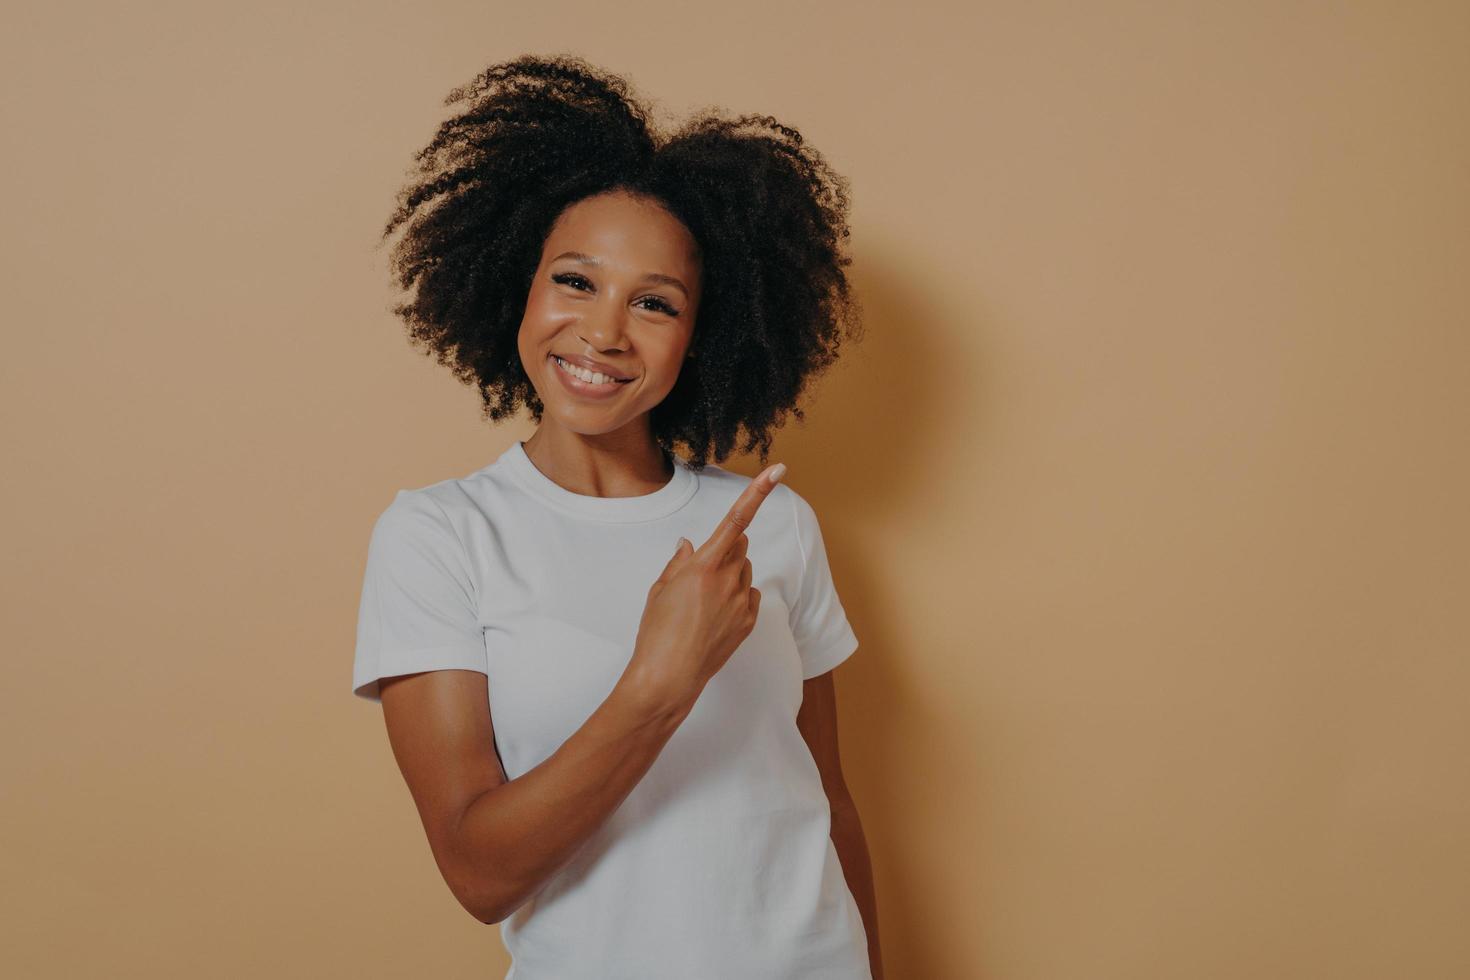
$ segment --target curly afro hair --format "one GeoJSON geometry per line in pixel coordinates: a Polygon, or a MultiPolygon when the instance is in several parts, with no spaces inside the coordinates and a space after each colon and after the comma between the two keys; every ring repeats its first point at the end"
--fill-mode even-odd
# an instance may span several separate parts
{"type": "Polygon", "coordinates": [[[805,421],[797,402],[810,380],[835,361],[841,341],[861,334],[860,309],[846,276],[848,185],[795,130],[764,114],[725,118],[705,108],[672,134],[661,133],[624,80],[571,55],[525,56],[490,67],[448,95],[444,105],[465,104],[415,156],[417,164],[382,237],[409,223],[392,254],[393,280],[413,295],[391,309],[408,323],[410,340],[481,392],[485,417],[498,422],[526,406],[539,425],[544,408],[518,357],[517,335],[545,240],[559,214],[571,204],[606,191],[623,190],[657,201],[688,228],[699,248],[703,286],[690,351],[672,392],[650,412],[651,433],[666,455],[682,443],[687,464],[695,471],[734,452],[758,450],[761,466],[767,465],[773,431],[791,414],[805,421]]]}

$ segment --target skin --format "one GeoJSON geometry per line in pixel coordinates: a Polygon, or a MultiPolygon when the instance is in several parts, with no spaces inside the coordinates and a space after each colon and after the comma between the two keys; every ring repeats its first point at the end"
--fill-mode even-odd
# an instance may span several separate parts
{"type": "MultiPolygon", "coordinates": [[[[510,781],[497,755],[483,674],[460,670],[437,670],[382,679],[380,691],[390,742],[446,882],[462,905],[482,922],[499,923],[556,873],[638,784],[691,709],[700,691],[754,624],[760,593],[751,587],[745,530],[781,474],[774,465],[755,478],[704,544],[684,544],[651,588],[637,651],[612,693],[548,760],[510,781]],[[709,638],[697,652],[678,640],[687,635],[709,638]]],[[[545,407],[541,426],[523,446],[537,468],[560,485],[583,495],[615,497],[652,494],[672,477],[651,434],[648,412],[672,390],[690,347],[701,288],[699,250],[684,225],[656,203],[615,191],[579,202],[564,212],[546,239],[517,340],[520,357],[545,407]],[[578,398],[556,378],[552,354],[593,356],[634,379],[608,399],[578,398]],[[566,251],[590,256],[596,264],[565,256],[566,251]]],[[[867,931],[873,977],[882,980],[872,869],[857,810],[842,773],[838,751],[835,693],[831,671],[805,681],[797,722],[818,766],[832,812],[832,838],[867,931]]]]}
{"type": "Polygon", "coordinates": [[[798,712],[797,725],[816,761],[832,814],[830,835],[864,924],[868,942],[870,968],[874,980],[884,980],[878,924],[876,891],[870,857],[858,809],[844,779],[838,750],[837,703],[832,670],[803,681],[803,700],[798,712]]]}
{"type": "Polygon", "coordinates": [[[672,391],[690,347],[700,295],[701,278],[697,244],[682,223],[656,204],[618,192],[581,201],[566,210],[550,232],[530,290],[518,338],[520,358],[545,408],[541,425],[525,445],[526,453],[543,473],[572,492],[597,496],[632,496],[655,492],[673,477],[652,437],[648,413],[672,391]],[[611,399],[593,400],[569,395],[554,372],[562,370],[547,356],[585,354],[635,377],[611,399]],[[684,285],[648,282],[649,273],[670,276],[684,285]],[[598,261],[594,266],[563,255],[567,252],[579,252],[598,261]]]}

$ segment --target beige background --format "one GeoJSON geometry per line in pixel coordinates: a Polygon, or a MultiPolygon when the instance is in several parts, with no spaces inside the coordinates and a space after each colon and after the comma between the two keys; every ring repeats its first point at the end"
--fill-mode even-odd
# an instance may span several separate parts
{"type": "Polygon", "coordinates": [[[1470,713],[1466,271],[1470,266],[1470,9],[1461,3],[739,4],[135,4],[13,11],[0,55],[5,140],[4,577],[4,974],[19,977],[500,977],[507,965],[497,930],[474,923],[440,881],[374,707],[349,695],[356,603],[370,522],[395,491],[477,469],[531,429],[482,423],[475,393],[406,345],[375,242],[407,165],[442,116],[442,96],[487,64],[529,51],[578,53],[628,77],[672,117],[704,104],[771,113],[796,126],[854,183],[855,271],[869,336],[822,384],[805,426],[783,429],[777,456],[822,516],[837,579],[863,647],[838,673],[844,760],[873,849],[889,978],[1445,978],[1470,976],[1470,713]]]}

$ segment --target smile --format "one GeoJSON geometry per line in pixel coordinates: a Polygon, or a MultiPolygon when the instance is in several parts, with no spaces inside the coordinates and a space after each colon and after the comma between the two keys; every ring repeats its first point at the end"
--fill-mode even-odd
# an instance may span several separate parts
{"type": "Polygon", "coordinates": [[[549,353],[548,360],[554,362],[555,372],[562,382],[565,388],[572,393],[588,397],[604,397],[615,393],[624,384],[634,379],[620,380],[567,363],[549,353]]]}

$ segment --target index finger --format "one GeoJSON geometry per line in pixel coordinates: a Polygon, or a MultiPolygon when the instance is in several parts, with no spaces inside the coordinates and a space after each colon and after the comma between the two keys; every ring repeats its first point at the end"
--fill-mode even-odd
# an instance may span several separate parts
{"type": "Polygon", "coordinates": [[[725,518],[702,546],[694,552],[696,556],[723,556],[750,525],[759,507],[767,498],[784,474],[786,468],[784,463],[777,463],[763,471],[746,488],[732,506],[725,518]]]}

